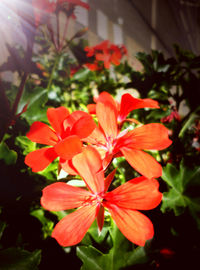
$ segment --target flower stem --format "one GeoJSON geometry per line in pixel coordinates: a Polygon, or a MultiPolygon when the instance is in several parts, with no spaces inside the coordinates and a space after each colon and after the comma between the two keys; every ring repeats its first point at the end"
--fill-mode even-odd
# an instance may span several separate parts
{"type": "Polygon", "coordinates": [[[55,61],[51,72],[47,87],[47,90],[50,90],[52,83],[55,71],[57,67],[60,57],[60,55],[56,55],[55,61]]]}
{"type": "Polygon", "coordinates": [[[196,119],[198,119],[198,115],[194,112],[190,114],[187,120],[182,127],[179,133],[178,137],[181,138],[184,136],[185,132],[191,125],[194,121],[196,119]]]}
{"type": "Polygon", "coordinates": [[[58,50],[60,50],[60,26],[59,13],[56,14],[56,18],[57,32],[57,38],[58,50]]]}
{"type": "Polygon", "coordinates": [[[69,18],[71,17],[67,17],[66,20],[66,21],[63,34],[61,43],[60,44],[59,50],[60,49],[61,51],[64,45],[64,42],[66,38],[68,28],[69,22],[69,18]]]}
{"type": "Polygon", "coordinates": [[[110,270],[114,270],[115,269],[114,266],[114,257],[116,250],[116,244],[115,246],[117,235],[118,230],[117,226],[113,220],[111,218],[112,222],[112,227],[111,234],[113,242],[113,246],[110,252],[111,257],[110,266],[110,270]]]}
{"type": "Polygon", "coordinates": [[[14,119],[16,114],[17,108],[24,90],[25,83],[28,77],[28,73],[25,72],[23,75],[21,82],[19,86],[19,89],[17,94],[13,105],[11,111],[11,113],[10,113],[8,121],[4,124],[1,130],[0,135],[0,142],[1,142],[4,136],[7,131],[9,126],[14,119]]]}
{"type": "Polygon", "coordinates": [[[19,102],[23,93],[24,89],[25,83],[28,77],[28,73],[25,72],[23,75],[22,80],[20,84],[18,92],[13,105],[12,108],[12,116],[15,116],[19,102]]]}

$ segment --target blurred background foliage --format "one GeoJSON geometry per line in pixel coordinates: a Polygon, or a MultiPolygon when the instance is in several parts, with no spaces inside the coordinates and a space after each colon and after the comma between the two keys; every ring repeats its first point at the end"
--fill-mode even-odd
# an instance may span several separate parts
{"type": "MultiPolygon", "coordinates": [[[[190,52],[182,50],[177,44],[173,47],[176,56],[166,59],[160,51],[153,51],[149,54],[139,51],[136,56],[143,66],[142,71],[135,71],[125,59],[117,66],[92,72],[84,65],[88,60],[84,48],[88,43],[81,37],[81,33],[68,41],[61,51],[56,51],[51,42],[43,35],[36,36],[35,41],[39,48],[31,56],[24,49],[19,47],[9,48],[10,56],[7,62],[0,67],[1,72],[8,70],[17,73],[17,82],[1,81],[0,99],[1,103],[0,110],[1,129],[0,134],[0,166],[1,170],[0,193],[0,270],[47,269],[60,269],[71,265],[70,269],[101,270],[135,269],[171,269],[175,266],[195,268],[199,261],[200,243],[200,135],[199,102],[200,80],[200,57],[190,52]],[[161,206],[147,213],[155,226],[155,236],[142,247],[135,246],[122,235],[107,215],[105,219],[105,224],[102,233],[98,235],[97,225],[94,223],[80,244],[75,247],[64,248],[58,245],[56,241],[50,237],[53,227],[68,211],[49,212],[40,207],[41,190],[47,185],[58,180],[65,182],[79,180],[74,177],[57,172],[57,160],[42,172],[34,173],[24,163],[25,156],[40,146],[27,139],[26,134],[34,121],[41,121],[48,124],[46,113],[48,107],[66,106],[70,111],[79,110],[87,111],[87,105],[93,102],[93,98],[103,91],[107,91],[119,101],[122,94],[129,93],[136,97],[143,98],[152,98],[159,102],[160,108],[136,110],[130,115],[143,124],[155,122],[162,122],[169,130],[173,144],[166,150],[150,152],[163,165],[163,174],[160,183],[160,189],[164,194],[161,206]]],[[[118,168],[112,188],[133,178],[137,175],[122,157],[114,160],[112,167],[118,168]]]]}

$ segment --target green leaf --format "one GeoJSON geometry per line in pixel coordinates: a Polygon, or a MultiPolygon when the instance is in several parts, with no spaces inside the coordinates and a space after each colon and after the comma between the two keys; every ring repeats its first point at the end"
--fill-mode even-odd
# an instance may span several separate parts
{"type": "Polygon", "coordinates": [[[82,69],[75,73],[73,77],[72,76],[72,80],[75,80],[82,81],[86,79],[87,79],[88,75],[92,72],[90,70],[85,68],[86,69],[82,69]]]}
{"type": "Polygon", "coordinates": [[[95,241],[95,243],[100,246],[103,247],[103,251],[102,249],[101,252],[106,253],[109,251],[112,246],[112,238],[111,238],[109,230],[110,224],[110,216],[108,217],[109,221],[108,219],[107,221],[107,216],[105,216],[104,225],[101,232],[99,232],[96,220],[93,223],[87,232],[81,243],[84,247],[85,246],[93,245],[95,241]]]}
{"type": "MultiPolygon", "coordinates": [[[[16,145],[20,147],[22,151],[23,155],[25,155],[25,156],[29,153],[36,150],[36,143],[35,143],[31,141],[25,136],[17,136],[15,140],[16,145]]],[[[45,177],[46,179],[55,181],[57,178],[57,174],[58,162],[59,161],[55,160],[46,168],[42,171],[38,172],[37,173],[45,177]]]]}
{"type": "Polygon", "coordinates": [[[33,252],[28,252],[28,251],[16,248],[8,248],[8,249],[0,251],[0,269],[3,270],[37,270],[41,259],[41,251],[39,250],[37,250],[33,252]]]}
{"type": "Polygon", "coordinates": [[[167,115],[168,111],[165,111],[161,109],[156,109],[158,110],[154,110],[150,111],[146,118],[148,120],[152,120],[150,119],[154,120],[154,122],[163,118],[168,115],[168,113],[167,115]]]}
{"type": "Polygon", "coordinates": [[[176,216],[180,215],[184,212],[186,207],[187,207],[192,215],[196,220],[196,221],[200,229],[200,219],[197,217],[200,213],[200,195],[196,192],[200,190],[200,181],[199,183],[200,175],[200,168],[198,167],[193,169],[186,167],[182,161],[180,165],[180,169],[179,170],[171,164],[167,164],[167,166],[163,169],[163,173],[162,178],[168,185],[169,191],[164,193],[161,207],[161,211],[164,213],[169,210],[173,210],[176,216]]]}
{"type": "Polygon", "coordinates": [[[35,217],[40,221],[43,226],[42,228],[43,234],[44,239],[51,235],[53,229],[54,223],[54,222],[49,219],[45,217],[45,213],[44,209],[36,209],[38,210],[34,210],[29,214],[35,217]]]}
{"type": "Polygon", "coordinates": [[[0,159],[4,160],[4,162],[8,165],[15,164],[17,159],[17,154],[14,150],[10,150],[6,143],[5,142],[1,142],[0,145],[0,159]]]}
{"type": "Polygon", "coordinates": [[[129,252],[127,255],[127,266],[129,266],[141,264],[147,263],[149,260],[149,259],[146,252],[144,247],[138,247],[133,251],[135,252],[129,252]]]}
{"type": "Polygon", "coordinates": [[[92,246],[79,246],[81,247],[77,247],[77,256],[83,261],[83,265],[81,268],[81,270],[105,270],[109,269],[111,270],[113,268],[109,268],[109,263],[108,255],[106,254],[101,253],[101,252],[92,246]]]}
{"type": "Polygon", "coordinates": [[[126,239],[123,235],[118,229],[114,223],[110,230],[110,234],[112,239],[113,245],[108,253],[104,253],[93,246],[90,245],[86,246],[81,246],[77,247],[77,255],[83,262],[83,266],[82,264],[81,270],[91,270],[95,269],[100,270],[118,270],[126,267],[144,263],[148,262],[148,257],[145,251],[144,247],[140,247],[134,248],[134,245],[126,239]]]}
{"type": "Polygon", "coordinates": [[[26,112],[22,114],[22,117],[24,117],[30,125],[35,121],[47,121],[46,113],[46,109],[44,105],[45,105],[48,99],[48,93],[47,89],[44,89],[40,87],[37,87],[32,90],[34,91],[25,91],[20,102],[18,110],[21,111],[24,106],[28,103],[28,107],[26,112]]]}
{"type": "Polygon", "coordinates": [[[70,212],[70,210],[66,211],[62,210],[64,211],[51,211],[51,213],[55,215],[55,217],[56,215],[59,221],[67,215],[67,212],[70,212]]]}
{"type": "Polygon", "coordinates": [[[30,140],[25,136],[19,136],[17,137],[16,137],[15,141],[16,145],[20,147],[22,150],[23,155],[26,155],[31,152],[35,150],[36,150],[36,143],[35,143],[30,140]]]}

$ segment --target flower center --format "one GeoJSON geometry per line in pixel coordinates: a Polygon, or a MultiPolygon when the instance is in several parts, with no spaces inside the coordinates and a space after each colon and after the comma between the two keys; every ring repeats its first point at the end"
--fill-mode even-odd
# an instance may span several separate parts
{"type": "Polygon", "coordinates": [[[92,194],[86,198],[82,205],[85,206],[91,205],[94,204],[100,205],[101,204],[103,200],[103,196],[100,194],[92,194]]]}

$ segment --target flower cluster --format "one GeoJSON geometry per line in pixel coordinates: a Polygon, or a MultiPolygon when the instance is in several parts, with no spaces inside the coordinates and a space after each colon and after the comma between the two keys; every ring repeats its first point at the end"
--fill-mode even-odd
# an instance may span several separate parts
{"type": "Polygon", "coordinates": [[[173,119],[180,122],[181,120],[181,118],[176,108],[177,107],[172,107],[171,113],[167,116],[161,119],[161,122],[164,123],[169,123],[173,121],[173,119]]]}
{"type": "MultiPolygon", "coordinates": [[[[86,9],[89,9],[89,5],[81,0],[33,0],[32,3],[34,11],[34,23],[36,28],[41,25],[46,24],[47,26],[49,37],[57,52],[60,52],[67,47],[67,35],[69,23],[70,19],[76,19],[75,12],[76,7],[79,6],[86,9]],[[64,30],[62,33],[60,26],[60,16],[61,12],[65,14],[64,30]]],[[[80,36],[84,33],[85,29],[84,31],[79,31],[74,37],[80,36]]]]}
{"type": "Polygon", "coordinates": [[[72,159],[72,157],[82,151],[82,140],[88,136],[92,132],[95,127],[95,123],[90,115],[82,111],[76,111],[70,114],[68,110],[64,107],[60,107],[55,109],[50,107],[47,111],[47,116],[53,130],[47,125],[41,122],[34,122],[31,127],[27,135],[30,140],[37,143],[46,145],[50,145],[51,147],[39,149],[32,152],[27,155],[25,159],[25,163],[32,168],[33,171],[36,172],[40,171],[46,168],[52,161],[58,157],[60,158],[60,162],[72,159]]]}
{"type": "Polygon", "coordinates": [[[124,55],[127,55],[127,50],[124,45],[120,46],[114,45],[116,44],[112,44],[107,40],[106,40],[95,46],[91,47],[85,47],[85,51],[87,52],[87,57],[92,57],[92,63],[86,63],[86,65],[89,69],[94,71],[96,70],[100,70],[104,68],[109,69],[111,64],[115,65],[119,65],[121,60],[124,55]]]}
{"type": "Polygon", "coordinates": [[[169,146],[172,142],[168,137],[168,131],[162,124],[153,123],[129,129],[123,129],[123,123],[138,123],[135,119],[126,118],[131,111],[142,108],[159,108],[158,103],[151,99],[138,99],[128,94],[123,95],[119,104],[108,92],[102,92],[93,104],[88,105],[88,113],[81,111],[69,112],[65,107],[49,108],[47,112],[47,116],[52,128],[45,124],[40,122],[33,123],[27,136],[32,141],[50,146],[31,152],[26,156],[25,163],[36,172],[42,170],[50,164],[55,158],[59,157],[59,165],[68,173],[81,176],[86,185],[87,190],[61,182],[54,183],[44,188],[41,203],[44,208],[51,211],[57,211],[78,208],[75,212],[70,213],[57,224],[53,231],[52,235],[60,245],[67,246],[75,245],[80,242],[96,217],[100,232],[104,222],[104,212],[106,208],[122,233],[135,244],[143,246],[146,240],[153,238],[154,231],[151,221],[137,210],[149,210],[155,208],[161,201],[162,195],[159,191],[159,184],[155,178],[161,176],[162,169],[159,163],[149,154],[144,151],[153,149],[160,150],[169,146]],[[131,166],[142,175],[123,184],[114,190],[107,192],[115,174],[115,170],[105,177],[106,169],[111,163],[113,159],[123,155],[131,166]],[[94,122],[92,115],[94,115],[98,123],[94,122]]]}
{"type": "Polygon", "coordinates": [[[53,1],[47,0],[33,0],[32,3],[34,8],[35,16],[35,22],[36,26],[38,26],[46,22],[48,15],[58,11],[61,10],[65,11],[65,12],[69,17],[76,18],[74,11],[76,6],[80,6],[86,9],[89,9],[89,5],[87,3],[83,2],[80,0],[51,0],[53,1]]]}

